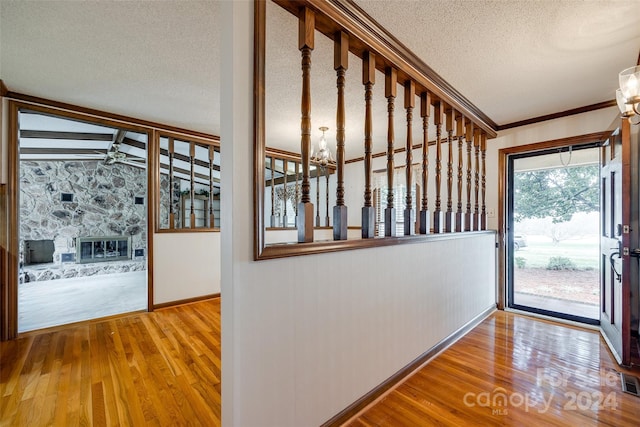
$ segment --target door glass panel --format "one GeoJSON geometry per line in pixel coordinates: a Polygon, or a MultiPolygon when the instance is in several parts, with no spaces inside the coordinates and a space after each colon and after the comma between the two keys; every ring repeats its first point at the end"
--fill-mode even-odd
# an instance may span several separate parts
{"type": "Polygon", "coordinates": [[[509,305],[517,308],[590,323],[595,323],[599,317],[600,295],[600,254],[599,249],[600,221],[600,189],[601,185],[598,148],[574,148],[522,155],[510,159],[509,243],[510,263],[509,305]]]}

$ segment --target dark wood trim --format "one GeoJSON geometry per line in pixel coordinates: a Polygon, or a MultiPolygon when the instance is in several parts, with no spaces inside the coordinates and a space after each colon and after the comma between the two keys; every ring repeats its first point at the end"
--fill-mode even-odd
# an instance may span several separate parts
{"type": "Polygon", "coordinates": [[[490,138],[496,137],[497,124],[448,83],[415,54],[371,17],[352,0],[273,0],[279,5],[296,16],[301,6],[309,7],[317,11],[316,18],[316,29],[326,36],[332,39],[334,34],[338,31],[345,31],[350,34],[350,51],[361,58],[364,51],[370,50],[376,54],[377,61],[376,68],[382,72],[388,67],[398,68],[398,83],[404,85],[407,80],[413,80],[416,84],[416,91],[420,93],[427,90],[436,97],[445,101],[486,131],[490,138]]]}
{"type": "Polygon", "coordinates": [[[559,112],[536,117],[506,124],[497,126],[496,130],[501,131],[509,129],[528,125],[569,116],[611,107],[617,106],[616,100],[610,100],[593,104],[559,112]]]}
{"type": "Polygon", "coordinates": [[[3,80],[0,79],[0,97],[6,97],[9,91],[8,90],[3,80]]]}
{"type": "Polygon", "coordinates": [[[254,178],[253,189],[253,211],[254,259],[261,259],[265,245],[265,232],[264,209],[266,149],[265,140],[265,72],[266,28],[266,0],[255,0],[254,5],[254,32],[253,99],[253,138],[254,142],[253,153],[254,178]]]}
{"type": "MultiPolygon", "coordinates": [[[[191,137],[198,137],[210,140],[220,141],[219,136],[202,132],[194,131],[156,122],[136,118],[95,109],[80,106],[24,94],[9,91],[6,95],[9,98],[28,104],[43,106],[58,110],[66,110],[70,112],[74,112],[81,113],[85,116],[92,116],[91,121],[100,123],[100,119],[105,119],[134,126],[133,130],[138,130],[144,133],[146,132],[148,128],[159,129],[169,132],[174,132],[183,135],[188,135],[191,137]],[[140,127],[147,128],[147,129],[140,129],[140,127]]],[[[59,111],[55,114],[61,115],[59,111]]]]}
{"type": "Polygon", "coordinates": [[[147,236],[147,310],[151,312],[154,308],[154,231],[158,229],[159,225],[159,210],[160,178],[159,157],[158,153],[159,147],[159,138],[158,131],[154,130],[147,133],[147,161],[148,165],[147,170],[147,228],[146,232],[147,236]]]}
{"type": "Polygon", "coordinates": [[[185,233],[190,233],[213,232],[220,232],[220,228],[200,227],[202,228],[189,228],[159,229],[155,231],[158,234],[185,233]]]}
{"type": "Polygon", "coordinates": [[[506,216],[507,186],[507,157],[510,155],[537,151],[541,151],[569,146],[586,144],[606,140],[612,131],[608,130],[606,131],[593,133],[558,139],[504,148],[499,150],[498,155],[498,206],[497,213],[498,217],[497,238],[498,247],[497,260],[498,267],[497,276],[497,290],[498,298],[497,305],[498,309],[503,310],[506,305],[506,288],[507,284],[506,263],[506,229],[507,221],[506,216]]]}
{"type": "MultiPolygon", "coordinates": [[[[288,257],[349,250],[374,248],[393,245],[422,243],[440,240],[470,238],[482,234],[494,234],[495,232],[491,230],[485,231],[421,235],[392,237],[379,237],[364,239],[359,239],[336,241],[322,241],[306,243],[286,244],[275,244],[266,246],[257,260],[263,260],[288,257]]],[[[326,228],[328,231],[332,228],[326,228]]]]}
{"type": "Polygon", "coordinates": [[[174,301],[163,303],[153,305],[153,310],[158,310],[171,307],[199,302],[216,298],[220,298],[221,295],[218,291],[218,293],[209,294],[197,297],[174,301]]]}
{"type": "Polygon", "coordinates": [[[35,130],[20,130],[20,138],[45,139],[51,139],[56,140],[60,139],[71,140],[94,141],[113,141],[114,135],[110,133],[99,133],[77,132],[46,131],[35,130]]]}
{"type": "Polygon", "coordinates": [[[7,154],[8,184],[7,188],[8,210],[7,215],[8,219],[7,242],[7,279],[6,288],[2,293],[6,298],[6,311],[3,317],[2,334],[3,340],[10,340],[17,337],[17,326],[18,314],[17,310],[18,300],[19,236],[18,224],[19,204],[19,173],[18,132],[18,117],[19,105],[9,100],[8,109],[8,139],[7,154]]]}
{"type": "Polygon", "coordinates": [[[434,357],[460,339],[478,325],[495,311],[495,307],[492,305],[473,319],[426,351],[369,392],[327,421],[320,426],[323,427],[337,427],[345,424],[370,404],[401,383],[401,382],[430,361],[434,357]]]}
{"type": "Polygon", "coordinates": [[[7,198],[7,185],[0,182],[0,341],[7,340],[9,333],[6,327],[8,324],[8,285],[9,281],[7,233],[9,225],[7,219],[7,211],[8,207],[7,198]]]}
{"type": "MultiPolygon", "coordinates": [[[[345,160],[345,164],[355,163],[357,162],[364,161],[365,157],[357,157],[349,160],[345,160]]],[[[383,157],[387,156],[387,152],[386,151],[380,152],[372,154],[371,158],[376,158],[383,157]]],[[[406,147],[402,147],[394,149],[394,154],[402,153],[406,151],[406,147]]],[[[417,143],[412,146],[412,150],[422,149],[423,143],[417,143]]],[[[436,145],[436,140],[428,141],[428,146],[432,146],[436,145]]],[[[447,142],[445,138],[442,142],[443,144],[447,142]]]]}

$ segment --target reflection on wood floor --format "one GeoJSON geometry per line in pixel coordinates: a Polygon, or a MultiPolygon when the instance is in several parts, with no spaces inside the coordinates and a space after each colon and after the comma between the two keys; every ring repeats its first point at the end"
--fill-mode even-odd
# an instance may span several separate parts
{"type": "MultiPolygon", "coordinates": [[[[162,310],[25,334],[15,341],[0,343],[0,426],[90,426],[116,425],[129,426],[220,425],[220,299],[215,299],[162,310]]],[[[639,426],[640,399],[622,392],[616,365],[597,332],[560,325],[511,313],[497,312],[353,421],[350,426],[487,426],[492,425],[583,426],[588,425],[639,426]]]]}
{"type": "MultiPolygon", "coordinates": [[[[640,399],[622,392],[618,366],[597,332],[570,327],[511,313],[497,312],[352,421],[349,426],[494,426],[515,425],[530,426],[640,426],[640,399]]],[[[637,376],[638,372],[623,370],[637,376]]]]}
{"type": "Polygon", "coordinates": [[[102,426],[107,425],[140,426],[148,425],[167,426],[191,424],[211,426],[220,425],[220,300],[216,299],[207,301],[145,313],[25,334],[14,341],[0,343],[0,426],[102,426]]]}

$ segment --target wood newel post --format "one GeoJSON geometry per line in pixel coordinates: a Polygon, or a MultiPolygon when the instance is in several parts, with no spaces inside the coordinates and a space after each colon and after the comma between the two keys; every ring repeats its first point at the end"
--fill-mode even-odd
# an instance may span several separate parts
{"type": "Polygon", "coordinates": [[[473,123],[467,120],[466,127],[467,157],[466,195],[467,196],[466,201],[465,226],[464,229],[466,231],[472,231],[471,223],[472,225],[471,199],[472,189],[472,155],[473,133],[473,123]]]}
{"type": "Polygon", "coordinates": [[[394,112],[394,104],[397,91],[397,70],[391,67],[387,67],[385,75],[385,95],[388,104],[387,108],[388,112],[387,153],[387,207],[385,210],[385,236],[396,236],[396,214],[394,204],[394,112]]]}
{"type": "Polygon", "coordinates": [[[455,118],[455,111],[450,106],[446,112],[446,125],[448,149],[447,172],[447,210],[445,216],[445,232],[452,232],[454,228],[455,217],[452,209],[453,177],[453,134],[455,118]]]}
{"type": "Polygon", "coordinates": [[[465,138],[464,134],[465,128],[465,119],[464,115],[460,114],[457,119],[456,126],[456,134],[458,142],[458,158],[457,181],[457,205],[455,227],[455,232],[460,232],[464,231],[464,214],[462,210],[463,202],[463,147],[465,138]]]}
{"type": "Polygon", "coordinates": [[[434,223],[434,233],[442,233],[444,230],[444,216],[441,210],[441,181],[442,159],[442,144],[441,140],[444,104],[442,101],[437,101],[435,105],[434,113],[434,123],[436,127],[436,164],[435,169],[436,173],[435,180],[435,189],[436,193],[435,198],[434,223]]]}
{"type": "MultiPolygon", "coordinates": [[[[336,205],[333,209],[333,236],[334,240],[346,240],[348,231],[347,224],[348,212],[344,200],[344,184],[345,120],[345,102],[344,98],[345,78],[345,73],[348,68],[349,40],[347,33],[340,31],[335,34],[334,45],[334,68],[337,74],[337,99],[336,122],[336,162],[337,174],[336,205]]],[[[329,225],[328,210],[328,197],[327,200],[327,226],[329,225]]],[[[328,188],[328,174],[327,176],[327,190],[328,188]]]]}
{"type": "Polygon", "coordinates": [[[415,83],[409,79],[405,84],[404,102],[404,106],[406,110],[407,132],[406,141],[406,168],[405,172],[406,180],[406,201],[403,219],[404,231],[404,235],[413,235],[415,230],[413,214],[412,185],[412,166],[413,160],[412,156],[413,144],[412,129],[413,109],[415,106],[415,83]]]}
{"type": "Polygon", "coordinates": [[[310,183],[309,179],[310,169],[311,134],[311,86],[310,82],[311,52],[314,47],[315,15],[311,9],[304,7],[300,10],[299,21],[299,49],[301,53],[302,83],[301,108],[301,151],[302,173],[302,191],[301,200],[298,210],[299,219],[297,227],[298,235],[298,242],[313,242],[313,205],[310,198],[310,183]]]}
{"type": "Polygon", "coordinates": [[[329,177],[330,173],[327,165],[325,168],[325,176],[326,180],[325,193],[326,200],[325,209],[325,227],[329,227],[330,225],[329,208],[329,192],[330,194],[329,187],[329,177]]]}
{"type": "Polygon", "coordinates": [[[429,92],[425,92],[421,94],[421,116],[423,120],[422,127],[423,131],[422,150],[422,204],[420,213],[419,230],[420,234],[428,234],[430,231],[430,214],[428,208],[428,151],[429,153],[428,132],[429,120],[431,104],[431,96],[429,92]]]}
{"type": "Polygon", "coordinates": [[[487,230],[487,224],[486,201],[486,133],[483,133],[481,139],[481,156],[482,160],[481,183],[482,202],[481,211],[481,219],[480,230],[487,230]]]}
{"type": "Polygon", "coordinates": [[[477,232],[480,228],[479,199],[479,180],[480,162],[479,158],[480,144],[480,130],[476,129],[474,133],[475,162],[474,175],[474,179],[475,183],[474,188],[474,207],[473,230],[477,232]]]}
{"type": "Polygon", "coordinates": [[[319,206],[320,202],[320,177],[322,170],[322,168],[317,162],[315,171],[316,175],[316,216],[315,225],[317,227],[321,227],[320,212],[319,206]]]}
{"type": "Polygon", "coordinates": [[[362,82],[365,87],[365,112],[364,135],[364,158],[365,178],[364,203],[361,216],[362,238],[373,238],[375,235],[375,209],[372,204],[371,176],[372,172],[372,102],[373,93],[372,90],[375,83],[375,55],[368,51],[363,53],[363,59],[362,82]]]}

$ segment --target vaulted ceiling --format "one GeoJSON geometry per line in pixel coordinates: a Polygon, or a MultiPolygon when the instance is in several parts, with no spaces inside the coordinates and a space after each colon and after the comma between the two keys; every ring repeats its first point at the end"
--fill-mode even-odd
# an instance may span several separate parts
{"type": "MultiPolygon", "coordinates": [[[[162,2],[99,2],[1,1],[0,6],[0,77],[11,91],[57,100],[213,134],[220,133],[219,76],[220,45],[218,1],[162,2]]],[[[613,99],[619,70],[636,64],[640,45],[640,1],[518,1],[406,0],[384,1],[355,0],[358,5],[386,28],[496,123],[503,124],[613,99]]],[[[274,128],[273,140],[299,139],[285,126],[274,128]]],[[[299,133],[299,102],[295,102],[285,113],[299,133]]],[[[291,74],[290,82],[299,80],[299,63],[285,72],[291,74]]],[[[315,110],[316,117],[334,115],[315,110]]],[[[326,76],[335,76],[330,68],[326,76]]]]}

